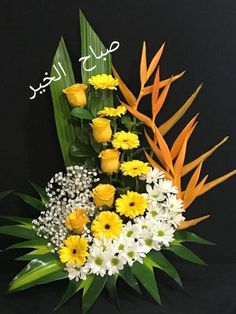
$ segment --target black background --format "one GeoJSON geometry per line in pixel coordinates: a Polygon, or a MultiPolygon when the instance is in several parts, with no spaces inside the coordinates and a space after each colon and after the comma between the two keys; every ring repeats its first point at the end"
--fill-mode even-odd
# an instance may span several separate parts
{"type": "MultiPolygon", "coordinates": [[[[125,79],[132,90],[137,92],[139,85],[138,63],[143,39],[147,42],[149,59],[162,44],[166,42],[165,53],[161,61],[162,79],[186,69],[186,75],[173,86],[164,109],[160,116],[160,122],[169,117],[191,94],[199,83],[204,82],[203,90],[188,113],[168,137],[171,142],[174,133],[197,113],[201,112],[196,133],[191,140],[189,147],[188,160],[192,159],[214,145],[227,134],[232,138],[212,157],[204,165],[204,172],[212,179],[234,169],[235,165],[235,130],[236,68],[235,64],[236,48],[235,32],[236,28],[236,0],[181,0],[117,1],[111,0],[61,1],[31,1],[1,0],[0,20],[1,30],[0,64],[1,70],[0,139],[0,190],[11,188],[21,192],[32,192],[28,183],[29,179],[43,186],[55,172],[63,169],[63,163],[56,135],[50,93],[37,96],[35,100],[28,100],[31,95],[29,85],[37,86],[42,79],[45,71],[49,71],[53,57],[61,35],[64,36],[73,64],[77,80],[80,80],[79,73],[80,40],[79,33],[79,8],[81,8],[97,33],[107,47],[115,39],[121,43],[120,49],[113,54],[113,63],[125,79]]],[[[193,231],[218,244],[214,247],[190,246],[209,263],[208,268],[185,264],[178,264],[186,290],[181,290],[166,277],[161,275],[160,289],[163,297],[163,307],[156,306],[148,296],[139,297],[131,292],[128,288],[120,284],[121,313],[194,313],[227,314],[236,313],[236,251],[235,240],[236,236],[235,182],[233,178],[197,200],[187,213],[188,217],[197,217],[209,212],[212,218],[192,229],[193,231]]],[[[17,253],[0,253],[0,267],[1,304],[5,314],[26,313],[51,313],[65,286],[63,283],[53,284],[10,296],[3,296],[7,283],[22,266],[20,262],[12,261],[17,253]]],[[[35,212],[13,196],[1,202],[1,213],[6,214],[35,216],[35,212]]],[[[103,294],[90,313],[118,313],[106,294],[103,294]]],[[[78,297],[74,299],[57,313],[80,313],[78,297]]],[[[1,249],[12,243],[12,239],[1,236],[1,249]]]]}

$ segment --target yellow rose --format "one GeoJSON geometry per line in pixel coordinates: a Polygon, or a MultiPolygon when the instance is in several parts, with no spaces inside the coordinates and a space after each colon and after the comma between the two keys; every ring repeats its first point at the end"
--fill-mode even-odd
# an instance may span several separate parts
{"type": "Polygon", "coordinates": [[[111,173],[119,171],[120,163],[119,159],[120,153],[118,150],[112,149],[105,149],[107,150],[103,150],[99,155],[99,158],[101,158],[101,168],[103,172],[107,173],[111,173]]]}
{"type": "Polygon", "coordinates": [[[85,84],[75,84],[63,89],[63,91],[67,96],[67,98],[70,104],[75,107],[83,107],[86,105],[87,101],[87,99],[85,91],[87,87],[87,85],[85,84]]]}
{"type": "Polygon", "coordinates": [[[114,202],[114,198],[115,192],[116,190],[114,186],[109,184],[98,184],[93,190],[93,201],[97,207],[106,205],[106,206],[110,207],[112,206],[114,202]]]}
{"type": "Polygon", "coordinates": [[[83,230],[85,225],[89,222],[89,218],[88,217],[83,209],[76,209],[67,216],[66,221],[66,226],[69,230],[73,230],[75,233],[80,234],[81,234],[83,230]]]}
{"type": "Polygon", "coordinates": [[[93,136],[97,143],[105,143],[109,141],[111,139],[112,135],[112,130],[110,124],[111,124],[111,120],[104,118],[96,118],[92,120],[92,122],[91,126],[93,130],[93,136]]]}

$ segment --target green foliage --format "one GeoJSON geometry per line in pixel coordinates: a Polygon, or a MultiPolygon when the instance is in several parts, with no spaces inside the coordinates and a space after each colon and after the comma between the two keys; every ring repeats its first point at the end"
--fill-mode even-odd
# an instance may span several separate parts
{"type": "Polygon", "coordinates": [[[44,206],[48,201],[48,197],[46,192],[44,188],[40,187],[40,186],[33,182],[30,182],[30,183],[34,189],[38,194],[40,197],[43,204],[44,206]]]}
{"type": "Polygon", "coordinates": [[[93,115],[86,109],[82,108],[75,108],[71,111],[71,115],[77,118],[89,120],[92,120],[93,119],[93,115]]]}
{"type": "Polygon", "coordinates": [[[26,194],[20,193],[16,193],[16,195],[20,197],[24,202],[36,209],[41,210],[45,209],[45,207],[43,203],[43,202],[36,198],[26,194]]]}
{"type": "Polygon", "coordinates": [[[4,191],[0,192],[0,200],[1,200],[6,197],[14,191],[12,190],[6,190],[8,191],[4,191]]]}
{"type": "Polygon", "coordinates": [[[194,263],[201,265],[206,265],[206,263],[194,253],[192,251],[181,244],[180,243],[178,244],[172,244],[166,249],[170,251],[181,258],[194,263]]]}
{"type": "Polygon", "coordinates": [[[188,231],[182,230],[175,232],[175,241],[180,242],[192,242],[205,245],[215,245],[215,243],[209,241],[204,239],[203,238],[199,236],[194,233],[188,231]]]}

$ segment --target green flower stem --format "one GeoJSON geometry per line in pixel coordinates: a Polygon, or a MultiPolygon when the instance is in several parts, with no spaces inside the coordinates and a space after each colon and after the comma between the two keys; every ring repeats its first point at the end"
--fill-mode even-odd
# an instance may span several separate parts
{"type": "Polygon", "coordinates": [[[124,150],[121,154],[120,162],[122,162],[120,163],[124,162],[126,152],[125,154],[125,152],[124,150]]]}
{"type": "Polygon", "coordinates": [[[139,182],[137,177],[135,177],[135,191],[138,192],[139,188],[139,182]]]}

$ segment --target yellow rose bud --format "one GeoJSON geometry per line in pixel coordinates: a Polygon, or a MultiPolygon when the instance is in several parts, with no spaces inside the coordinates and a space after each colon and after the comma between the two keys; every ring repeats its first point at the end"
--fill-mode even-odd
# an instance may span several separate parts
{"type": "Polygon", "coordinates": [[[109,184],[99,184],[94,188],[92,192],[93,196],[93,201],[97,207],[106,205],[107,206],[111,208],[114,202],[114,198],[115,192],[116,190],[114,186],[109,184]]]}
{"type": "Polygon", "coordinates": [[[83,107],[86,105],[87,101],[87,99],[85,91],[87,87],[87,85],[85,84],[75,84],[63,89],[63,91],[67,96],[67,98],[70,104],[75,107],[83,107]]]}
{"type": "Polygon", "coordinates": [[[107,173],[111,173],[119,171],[120,163],[119,159],[120,153],[118,150],[112,149],[105,149],[107,150],[103,150],[99,155],[99,158],[101,158],[101,168],[103,172],[107,173]]]}
{"type": "Polygon", "coordinates": [[[73,230],[75,233],[80,234],[81,234],[83,230],[85,225],[89,222],[89,218],[88,217],[83,209],[77,209],[72,212],[66,217],[66,226],[69,230],[73,230]]]}
{"type": "Polygon", "coordinates": [[[104,118],[96,118],[92,120],[92,122],[91,126],[93,130],[93,136],[97,143],[105,143],[109,141],[111,139],[112,135],[112,130],[110,124],[111,124],[111,120],[104,118]]]}

